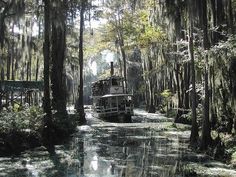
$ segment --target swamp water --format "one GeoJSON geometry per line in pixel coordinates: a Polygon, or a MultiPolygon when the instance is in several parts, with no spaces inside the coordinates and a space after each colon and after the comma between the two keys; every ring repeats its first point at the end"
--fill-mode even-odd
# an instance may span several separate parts
{"type": "Polygon", "coordinates": [[[50,154],[42,147],[36,148],[35,150],[27,151],[16,157],[4,157],[0,158],[0,176],[13,177],[188,177],[200,176],[223,177],[236,177],[236,171],[229,168],[228,166],[216,161],[214,161],[205,155],[192,153],[188,146],[190,132],[188,126],[177,125],[178,129],[173,125],[172,120],[165,117],[159,114],[148,114],[142,111],[135,110],[135,116],[132,117],[134,123],[112,123],[103,121],[92,117],[91,111],[87,110],[86,115],[88,121],[88,125],[78,127],[77,131],[72,137],[69,144],[55,146],[55,153],[50,154]]]}

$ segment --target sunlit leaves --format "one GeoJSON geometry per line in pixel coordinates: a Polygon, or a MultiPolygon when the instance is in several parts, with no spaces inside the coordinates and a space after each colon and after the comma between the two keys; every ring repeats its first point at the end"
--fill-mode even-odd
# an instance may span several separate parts
{"type": "Polygon", "coordinates": [[[168,89],[164,90],[162,93],[161,91],[161,96],[166,99],[170,99],[171,95],[172,97],[172,92],[168,89]]]}
{"type": "Polygon", "coordinates": [[[144,32],[140,34],[139,42],[141,46],[147,46],[153,43],[163,42],[165,38],[165,33],[158,28],[155,28],[149,25],[149,26],[146,27],[144,32]]]}
{"type": "Polygon", "coordinates": [[[8,133],[12,131],[22,131],[26,129],[34,130],[38,130],[42,127],[40,127],[42,124],[43,113],[42,109],[38,107],[34,107],[28,108],[26,107],[22,109],[22,106],[20,109],[18,105],[18,110],[15,108],[17,108],[17,104],[16,103],[13,107],[9,108],[11,110],[7,111],[2,111],[0,114],[0,123],[1,125],[0,132],[8,133]]]}
{"type": "Polygon", "coordinates": [[[85,52],[84,54],[86,59],[92,58],[97,55],[101,53],[100,52],[108,48],[107,45],[107,43],[102,42],[100,38],[97,36],[95,37],[94,35],[93,41],[86,41],[87,43],[85,45],[84,52],[85,52]]]}
{"type": "Polygon", "coordinates": [[[228,53],[227,54],[230,56],[235,56],[236,54],[236,35],[229,35],[227,41],[221,41],[216,45],[211,48],[211,52],[216,55],[216,54],[220,55],[228,53]]]}

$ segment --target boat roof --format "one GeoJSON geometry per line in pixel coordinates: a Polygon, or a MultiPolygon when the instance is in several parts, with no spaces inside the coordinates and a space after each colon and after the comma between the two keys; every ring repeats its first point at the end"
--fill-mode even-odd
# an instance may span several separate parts
{"type": "Polygon", "coordinates": [[[99,83],[103,81],[108,81],[112,79],[123,80],[124,78],[123,77],[112,75],[114,76],[107,77],[103,79],[98,80],[94,82],[91,83],[94,84],[99,83]]]}

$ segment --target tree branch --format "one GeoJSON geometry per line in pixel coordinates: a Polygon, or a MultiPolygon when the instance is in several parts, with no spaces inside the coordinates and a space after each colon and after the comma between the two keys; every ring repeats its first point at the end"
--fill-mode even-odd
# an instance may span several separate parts
{"type": "Polygon", "coordinates": [[[2,0],[0,0],[0,3],[2,3],[6,5],[8,3],[6,1],[2,0]]]}

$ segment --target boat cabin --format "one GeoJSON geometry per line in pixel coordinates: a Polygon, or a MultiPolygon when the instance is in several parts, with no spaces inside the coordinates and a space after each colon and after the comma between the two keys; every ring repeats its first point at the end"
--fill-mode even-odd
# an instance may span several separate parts
{"type": "Polygon", "coordinates": [[[92,84],[92,95],[93,97],[106,95],[107,94],[120,94],[124,93],[124,86],[122,85],[123,79],[120,77],[116,76],[112,76],[105,79],[97,81],[92,84]]]}

